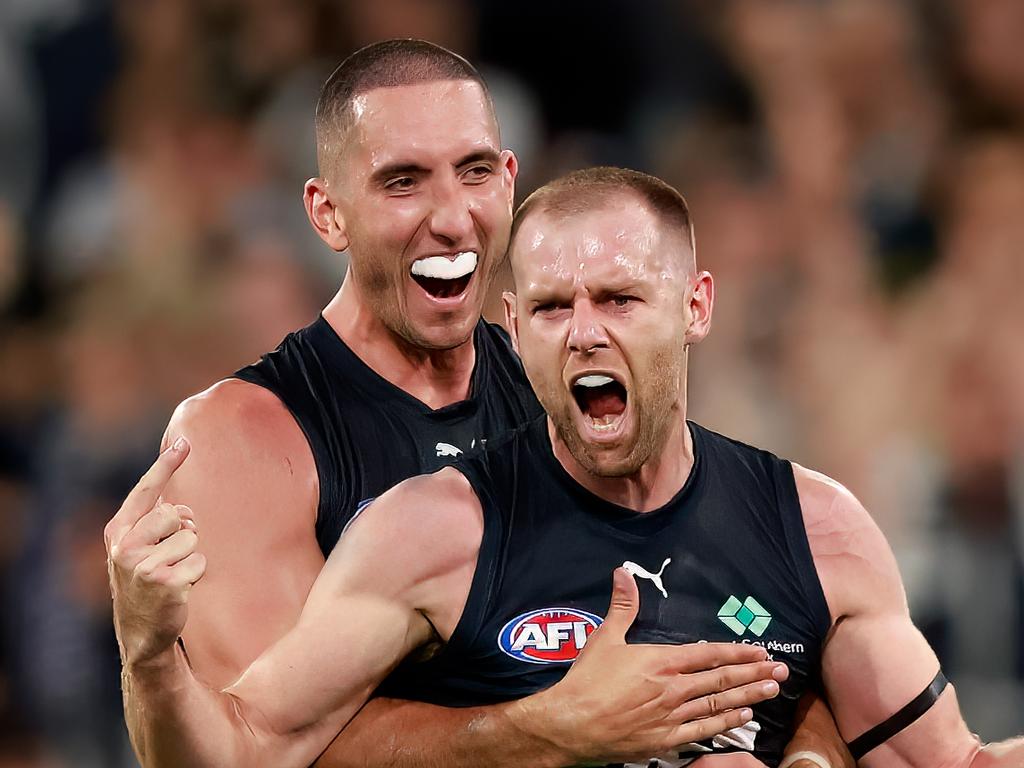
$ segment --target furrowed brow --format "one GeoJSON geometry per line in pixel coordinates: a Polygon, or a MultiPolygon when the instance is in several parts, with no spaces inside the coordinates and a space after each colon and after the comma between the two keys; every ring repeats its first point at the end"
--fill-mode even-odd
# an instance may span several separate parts
{"type": "Polygon", "coordinates": [[[623,294],[633,294],[642,291],[643,287],[640,282],[631,280],[610,285],[597,291],[598,298],[608,298],[612,296],[623,294]]]}

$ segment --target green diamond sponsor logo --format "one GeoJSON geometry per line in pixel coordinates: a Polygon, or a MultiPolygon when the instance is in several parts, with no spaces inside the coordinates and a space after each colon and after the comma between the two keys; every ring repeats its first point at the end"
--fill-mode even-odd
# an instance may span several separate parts
{"type": "Polygon", "coordinates": [[[736,597],[731,595],[718,612],[718,618],[738,636],[741,636],[748,630],[756,636],[761,637],[771,622],[772,618],[770,613],[750,595],[742,602],[736,597]]]}

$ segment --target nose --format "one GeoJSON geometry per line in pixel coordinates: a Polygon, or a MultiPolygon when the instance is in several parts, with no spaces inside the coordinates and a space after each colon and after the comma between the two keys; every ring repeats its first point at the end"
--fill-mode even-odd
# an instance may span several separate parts
{"type": "Polygon", "coordinates": [[[607,334],[598,312],[590,298],[582,298],[574,302],[567,343],[570,351],[587,355],[597,349],[605,348],[609,346],[607,334]]]}
{"type": "Polygon", "coordinates": [[[455,179],[440,183],[436,189],[428,223],[432,234],[447,245],[453,246],[471,239],[474,227],[471,211],[470,201],[459,181],[455,179]]]}

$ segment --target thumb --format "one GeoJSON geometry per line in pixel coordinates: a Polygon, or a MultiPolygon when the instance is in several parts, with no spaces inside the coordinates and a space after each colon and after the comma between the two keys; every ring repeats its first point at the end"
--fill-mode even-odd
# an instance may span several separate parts
{"type": "Polygon", "coordinates": [[[613,589],[609,609],[605,620],[601,628],[601,634],[607,639],[612,639],[624,642],[626,634],[637,616],[639,608],[639,596],[638,589],[633,576],[624,569],[620,567],[613,572],[613,589]]]}

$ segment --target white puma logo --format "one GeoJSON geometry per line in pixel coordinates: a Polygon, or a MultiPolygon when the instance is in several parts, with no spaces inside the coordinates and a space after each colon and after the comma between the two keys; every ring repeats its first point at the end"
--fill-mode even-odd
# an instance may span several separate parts
{"type": "Polygon", "coordinates": [[[671,562],[671,558],[666,558],[663,563],[660,570],[656,573],[652,573],[641,566],[631,561],[624,562],[622,567],[632,575],[651,580],[657,589],[662,593],[663,597],[667,599],[668,595],[665,589],[661,578],[666,566],[671,562]]]}
{"type": "Polygon", "coordinates": [[[437,457],[455,457],[461,454],[462,450],[450,444],[442,442],[438,442],[435,447],[437,457]]]}

